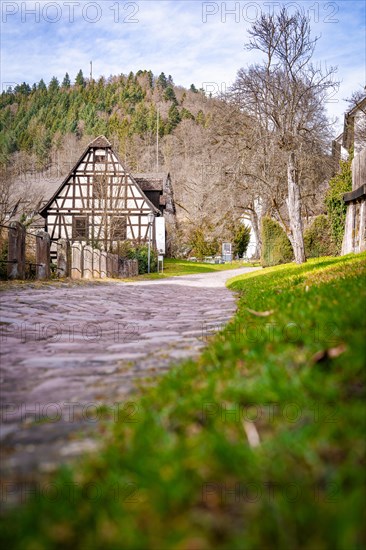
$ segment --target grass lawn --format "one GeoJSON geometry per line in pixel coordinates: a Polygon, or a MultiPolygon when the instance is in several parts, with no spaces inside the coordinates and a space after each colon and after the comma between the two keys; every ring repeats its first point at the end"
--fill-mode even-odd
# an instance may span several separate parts
{"type": "Polygon", "coordinates": [[[224,331],[215,334],[215,326],[207,332],[208,347],[198,361],[190,361],[173,369],[153,387],[142,389],[127,415],[125,406],[104,431],[105,449],[74,468],[63,468],[54,480],[54,490],[41,490],[29,504],[6,515],[1,522],[3,548],[30,550],[71,548],[80,549],[164,549],[187,550],[224,549],[263,549],[354,550],[366,547],[363,510],[365,502],[365,400],[366,253],[338,258],[320,258],[299,266],[292,264],[265,269],[229,280],[229,287],[238,292],[238,313],[224,331]]]}
{"type": "MultiPolygon", "coordinates": [[[[222,264],[211,264],[172,259],[168,258],[164,260],[164,273],[150,273],[127,279],[122,279],[124,281],[132,281],[150,279],[160,279],[175,276],[179,276],[228,270],[236,269],[242,267],[255,267],[260,266],[260,262],[252,262],[234,261],[230,263],[222,264]]],[[[64,285],[69,284],[73,286],[102,284],[106,282],[111,282],[121,280],[121,279],[72,279],[52,279],[47,281],[29,280],[16,280],[12,281],[8,280],[0,281],[0,290],[8,290],[15,287],[22,287],[27,288],[30,286],[35,289],[43,289],[56,284],[64,285]]]]}
{"type": "Polygon", "coordinates": [[[220,264],[212,264],[182,260],[166,258],[164,261],[164,269],[163,273],[154,273],[141,275],[130,280],[157,279],[175,276],[180,276],[203,273],[211,273],[219,271],[230,270],[237,269],[241,267],[256,267],[262,265],[258,262],[252,262],[234,261],[230,263],[220,264]]]}

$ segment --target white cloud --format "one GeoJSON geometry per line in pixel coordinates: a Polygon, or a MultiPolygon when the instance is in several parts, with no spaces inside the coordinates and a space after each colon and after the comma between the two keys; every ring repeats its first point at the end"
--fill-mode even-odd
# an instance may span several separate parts
{"type": "MultiPolygon", "coordinates": [[[[2,37],[2,82],[39,81],[42,76],[47,83],[54,74],[61,79],[67,70],[72,79],[81,67],[86,75],[89,71],[89,61],[93,60],[94,76],[127,73],[131,70],[150,69],[157,75],[162,71],[172,75],[177,84],[188,86],[193,82],[200,87],[203,82],[232,83],[238,69],[254,59],[253,54],[244,51],[243,45],[247,39],[247,30],[255,14],[254,3],[239,2],[240,11],[235,16],[228,14],[224,23],[224,9],[229,10],[236,6],[236,2],[211,2],[209,7],[219,12],[208,16],[205,24],[202,19],[202,5],[209,5],[196,0],[119,2],[99,1],[101,19],[94,24],[89,21],[96,13],[87,0],[79,0],[74,9],[74,21],[70,20],[70,10],[66,2],[57,0],[62,16],[57,23],[49,23],[42,15],[46,6],[57,2],[42,0],[40,4],[40,22],[36,23],[33,15],[23,14],[24,23],[21,19],[21,2],[3,2],[2,37]],[[11,11],[11,5],[18,6],[18,13],[4,16],[4,6],[11,11]],[[139,22],[127,22],[132,19],[139,22]]],[[[365,31],[362,23],[365,13],[365,4],[360,1],[339,1],[335,2],[298,2],[312,17],[313,34],[321,35],[314,60],[339,66],[338,76],[342,81],[337,102],[328,106],[329,113],[341,117],[347,105],[341,100],[365,81],[365,31]]],[[[258,9],[270,9],[268,3],[257,2],[258,9]]],[[[49,7],[45,17],[51,18],[55,12],[49,7]]],[[[34,8],[35,2],[27,1],[27,10],[34,8]]]]}

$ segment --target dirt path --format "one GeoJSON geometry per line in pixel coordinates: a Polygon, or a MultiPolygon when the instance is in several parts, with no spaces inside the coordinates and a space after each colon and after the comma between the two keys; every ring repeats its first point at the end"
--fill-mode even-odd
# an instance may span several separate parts
{"type": "Polygon", "coordinates": [[[133,415],[133,392],[136,388],[136,381],[163,373],[172,364],[197,355],[205,344],[207,336],[211,335],[232,316],[235,310],[235,297],[224,285],[228,278],[253,270],[253,267],[236,270],[150,281],[127,283],[114,282],[84,286],[56,285],[36,289],[21,287],[1,292],[1,442],[2,451],[1,472],[6,478],[29,479],[41,472],[51,471],[61,462],[94,448],[96,444],[91,435],[100,416],[100,404],[107,404],[133,415]],[[83,432],[82,439],[76,434],[83,432]]]}

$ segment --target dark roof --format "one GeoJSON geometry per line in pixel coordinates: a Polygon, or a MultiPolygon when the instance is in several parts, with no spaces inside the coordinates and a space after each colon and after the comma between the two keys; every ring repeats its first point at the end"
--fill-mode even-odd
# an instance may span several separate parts
{"type": "Polygon", "coordinates": [[[167,173],[138,173],[134,175],[134,179],[139,185],[143,191],[164,191],[164,184],[167,178],[167,173]]]}
{"type": "Polygon", "coordinates": [[[105,136],[101,135],[100,135],[91,142],[89,143],[88,148],[100,148],[111,147],[111,143],[107,140],[105,136]]]}

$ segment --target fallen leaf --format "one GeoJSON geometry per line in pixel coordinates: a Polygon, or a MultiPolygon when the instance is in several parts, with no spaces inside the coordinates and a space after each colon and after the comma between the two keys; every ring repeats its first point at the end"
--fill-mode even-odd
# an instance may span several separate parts
{"type": "Polygon", "coordinates": [[[321,350],[315,353],[311,359],[312,364],[313,363],[319,363],[326,360],[327,359],[332,359],[337,357],[346,351],[347,347],[343,343],[338,346],[324,350],[321,350]]]}
{"type": "Polygon", "coordinates": [[[338,346],[328,349],[328,354],[330,358],[335,358],[337,357],[346,351],[347,347],[346,345],[342,343],[338,346]]]}
{"type": "Polygon", "coordinates": [[[246,308],[248,312],[256,316],[261,317],[266,317],[272,315],[274,312],[274,310],[262,311],[264,312],[258,312],[248,308],[246,308]]]}

